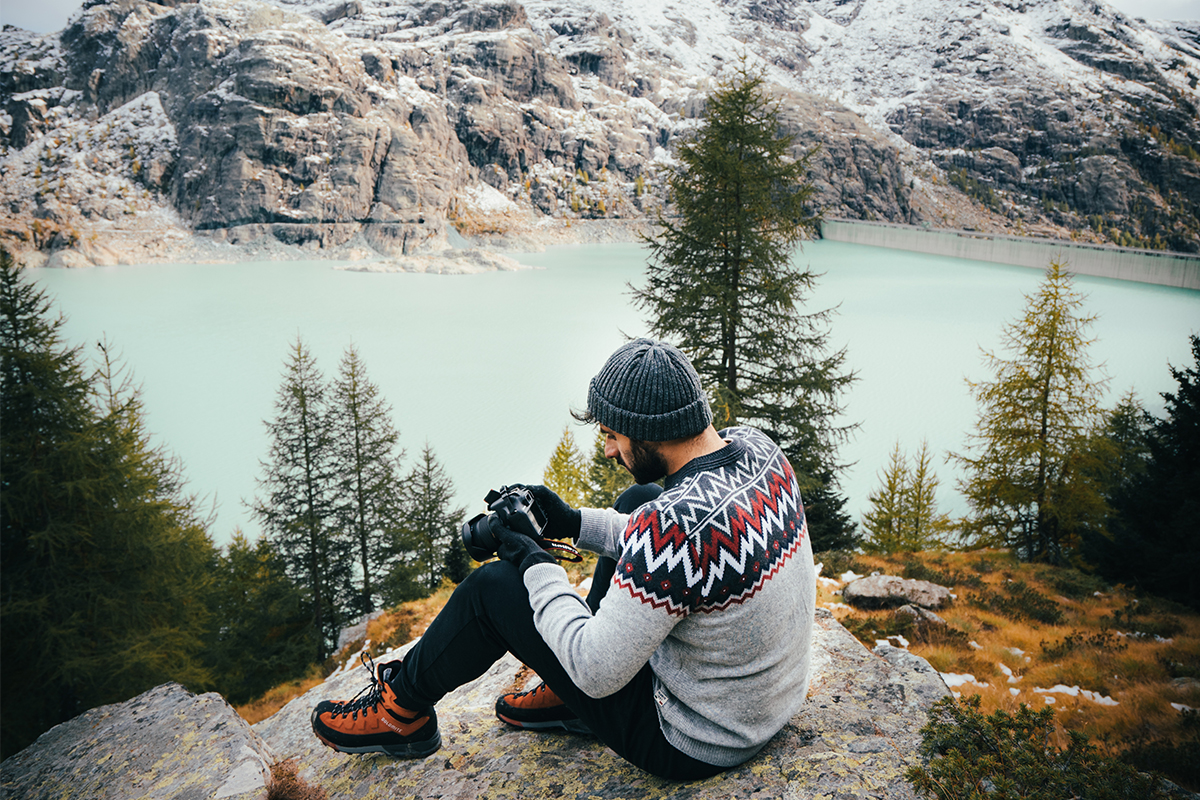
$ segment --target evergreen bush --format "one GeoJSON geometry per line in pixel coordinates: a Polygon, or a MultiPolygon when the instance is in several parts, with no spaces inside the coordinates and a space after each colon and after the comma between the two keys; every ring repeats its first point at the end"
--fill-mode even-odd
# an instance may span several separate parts
{"type": "Polygon", "coordinates": [[[1056,602],[1042,595],[1022,581],[1014,581],[1004,585],[1004,591],[1007,596],[986,590],[971,594],[968,599],[971,604],[1003,615],[1015,620],[1029,619],[1050,624],[1058,624],[1063,620],[1062,610],[1056,602]]]}
{"type": "Polygon", "coordinates": [[[1161,800],[1168,797],[1159,778],[1138,772],[1132,765],[1102,756],[1083,734],[1069,730],[1069,746],[1060,752],[1053,744],[1054,716],[1050,707],[1036,712],[1022,703],[1015,715],[1000,709],[986,718],[980,711],[979,695],[966,699],[943,698],[930,709],[919,751],[928,763],[907,769],[905,777],[920,794],[940,800],[1014,800],[1025,798],[1044,800],[1161,800]]]}

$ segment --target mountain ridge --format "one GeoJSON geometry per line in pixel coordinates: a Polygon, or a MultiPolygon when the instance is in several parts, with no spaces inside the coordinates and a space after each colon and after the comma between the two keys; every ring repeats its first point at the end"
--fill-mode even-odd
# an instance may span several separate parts
{"type": "Polygon", "coordinates": [[[528,235],[548,220],[645,220],[661,209],[672,143],[695,129],[721,68],[741,59],[766,74],[784,109],[784,132],[797,136],[797,155],[818,144],[811,171],[821,208],[831,216],[1077,239],[1200,253],[1200,24],[1139,21],[1084,0],[852,0],[733,0],[729,2],[497,0],[386,2],[376,0],[168,3],[92,0],[59,33],[39,36],[8,27],[0,34],[0,204],[11,212],[0,241],[36,261],[61,251],[60,261],[148,260],[201,239],[210,250],[217,244],[279,244],[341,256],[396,256],[445,249],[451,226],[467,234],[528,235]],[[127,131],[118,146],[100,137],[138,113],[152,116],[153,137],[127,131]]]}

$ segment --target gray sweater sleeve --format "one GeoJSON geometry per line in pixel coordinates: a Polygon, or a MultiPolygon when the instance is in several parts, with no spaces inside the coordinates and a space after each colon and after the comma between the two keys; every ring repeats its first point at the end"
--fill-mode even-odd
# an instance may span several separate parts
{"type": "Polygon", "coordinates": [[[622,536],[629,519],[629,515],[621,514],[612,509],[600,509],[582,508],[581,513],[581,531],[576,545],[586,550],[616,559],[620,558],[622,546],[622,536]]]}
{"type": "MultiPolygon", "coordinates": [[[[591,697],[604,697],[622,688],[645,665],[679,620],[637,601],[625,591],[609,591],[595,616],[569,582],[563,569],[555,564],[539,564],[527,570],[523,578],[529,593],[536,627],[577,686],[591,697]]],[[[581,548],[617,559],[621,556],[622,535],[629,517],[612,510],[582,509],[581,533],[577,543],[581,548]]]]}
{"type": "Polygon", "coordinates": [[[618,691],[643,667],[677,623],[677,618],[637,601],[626,592],[614,589],[607,594],[595,616],[568,580],[565,570],[556,564],[542,563],[528,568],[523,576],[534,612],[535,626],[577,686],[591,697],[600,698],[618,691]]]}

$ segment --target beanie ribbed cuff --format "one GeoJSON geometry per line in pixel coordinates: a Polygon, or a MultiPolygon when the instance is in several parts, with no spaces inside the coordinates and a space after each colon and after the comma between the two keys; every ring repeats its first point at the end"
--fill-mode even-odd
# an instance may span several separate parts
{"type": "Polygon", "coordinates": [[[632,439],[651,442],[669,441],[693,436],[703,431],[713,420],[706,397],[699,397],[687,406],[663,414],[649,415],[617,407],[596,393],[591,398],[589,404],[592,415],[608,428],[632,439]]]}

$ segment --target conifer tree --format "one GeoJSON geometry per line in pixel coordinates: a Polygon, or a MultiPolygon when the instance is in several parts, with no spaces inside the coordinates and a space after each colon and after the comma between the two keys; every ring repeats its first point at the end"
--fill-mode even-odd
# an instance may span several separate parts
{"type": "Polygon", "coordinates": [[[1095,461],[1101,464],[1101,476],[1106,500],[1112,501],[1117,495],[1127,491],[1146,470],[1150,455],[1149,439],[1154,426],[1154,419],[1145,411],[1132,389],[1119,399],[1117,404],[1107,415],[1102,426],[1094,440],[1095,461]]]}
{"type": "Polygon", "coordinates": [[[604,455],[606,435],[597,428],[591,457],[588,463],[587,481],[588,489],[584,505],[593,508],[611,508],[622,493],[632,485],[632,478],[629,472],[619,465],[615,460],[604,455]]]}
{"type": "Polygon", "coordinates": [[[586,505],[588,489],[586,476],[587,466],[576,445],[569,423],[564,429],[562,436],[557,444],[543,473],[542,482],[562,499],[571,506],[577,508],[586,505]]]}
{"type": "Polygon", "coordinates": [[[102,345],[98,369],[87,368],[79,349],[66,346],[61,334],[62,321],[40,289],[23,280],[9,253],[0,250],[0,547],[0,681],[0,756],[8,757],[46,729],[96,705],[124,700],[169,679],[201,689],[211,680],[199,658],[208,617],[202,596],[214,550],[193,497],[185,495],[179,463],[149,441],[140,395],[102,345]]]}
{"type": "Polygon", "coordinates": [[[810,207],[814,188],[807,175],[811,151],[793,158],[794,136],[780,136],[780,105],[767,94],[764,77],[750,72],[743,63],[732,78],[721,83],[708,99],[704,120],[695,135],[677,148],[678,167],[669,174],[668,187],[676,217],[659,216],[659,232],[648,238],[650,262],[645,286],[632,289],[636,304],[649,313],[652,334],[676,343],[689,357],[712,396],[716,428],[740,424],[753,425],[774,438],[792,463],[804,497],[812,542],[852,540],[854,527],[836,494],[837,448],[853,427],[840,424],[841,394],[855,378],[844,370],[845,350],[828,350],[828,327],[832,310],[800,313],[817,275],[792,263],[796,245],[814,230],[817,219],[810,207]]]}
{"type": "Polygon", "coordinates": [[[869,536],[862,546],[870,552],[917,552],[939,546],[950,526],[949,517],[937,511],[936,492],[939,482],[933,470],[927,442],[923,441],[920,450],[910,463],[897,441],[890,457],[889,464],[883,472],[881,488],[869,495],[870,509],[863,517],[863,527],[869,536]]]}
{"type": "Polygon", "coordinates": [[[452,482],[438,461],[432,448],[427,441],[420,456],[404,482],[403,499],[404,517],[402,526],[412,545],[424,584],[430,589],[436,588],[441,579],[447,551],[453,539],[459,536],[466,509],[453,506],[454,490],[452,482]]]}
{"type": "Polygon", "coordinates": [[[451,537],[445,554],[443,566],[443,577],[455,584],[462,582],[470,573],[473,569],[473,563],[463,544],[460,536],[456,535],[451,537]]]}
{"type": "Polygon", "coordinates": [[[908,534],[910,538],[910,549],[920,551],[934,548],[944,544],[947,535],[953,526],[948,515],[937,511],[936,493],[940,482],[933,470],[927,441],[923,440],[920,449],[913,460],[908,490],[908,534]]]}
{"type": "Polygon", "coordinates": [[[964,532],[978,543],[1012,547],[1024,559],[1062,563],[1077,549],[1079,533],[1089,526],[1101,526],[1107,510],[1100,485],[1091,477],[1096,473],[1086,442],[1100,420],[1099,395],[1105,381],[1095,380],[1088,352],[1088,330],[1096,317],[1080,313],[1085,298],[1075,290],[1070,275],[1061,263],[1052,261],[1036,293],[1026,296],[1026,306],[1020,318],[1004,327],[1001,338],[1008,357],[983,351],[995,378],[969,384],[979,406],[976,431],[968,436],[968,453],[952,455],[966,470],[958,484],[973,512],[964,522],[964,532]]]}
{"type": "Polygon", "coordinates": [[[245,703],[279,684],[302,675],[312,661],[316,643],[310,604],[306,592],[286,574],[282,560],[266,536],[251,543],[239,529],[216,561],[209,593],[209,606],[212,616],[209,638],[205,651],[205,660],[213,672],[216,689],[231,703],[245,703]]]}
{"type": "Polygon", "coordinates": [[[1126,484],[1116,486],[1111,499],[1115,514],[1110,518],[1108,536],[1092,542],[1089,555],[1095,557],[1102,572],[1111,579],[1131,583],[1142,589],[1200,609],[1200,542],[1196,535],[1200,509],[1200,336],[1190,336],[1193,365],[1169,370],[1178,385],[1177,391],[1164,393],[1165,417],[1149,417],[1145,443],[1147,448],[1144,463],[1130,470],[1126,484]]]}
{"type": "Polygon", "coordinates": [[[360,615],[374,611],[379,590],[375,576],[387,574],[394,556],[394,544],[398,534],[401,479],[399,464],[404,454],[398,447],[399,435],[392,422],[392,409],[379,394],[378,388],[367,376],[365,367],[354,345],[345,350],[333,388],[329,419],[334,474],[339,476],[336,499],[339,526],[353,542],[361,575],[354,608],[360,615]]]}
{"type": "Polygon", "coordinates": [[[335,488],[339,482],[328,422],[327,384],[307,346],[298,337],[291,348],[275,404],[275,417],[265,423],[271,436],[269,458],[261,463],[262,477],[257,480],[261,494],[250,507],[283,559],[289,574],[309,591],[313,623],[316,631],[316,661],[324,661],[337,639],[350,591],[351,546],[338,530],[335,488]]]}
{"type": "Polygon", "coordinates": [[[887,466],[881,476],[881,487],[867,496],[871,508],[864,514],[862,526],[867,537],[862,544],[868,552],[892,553],[903,549],[907,514],[907,498],[910,480],[908,463],[897,440],[894,446],[887,466]]]}

